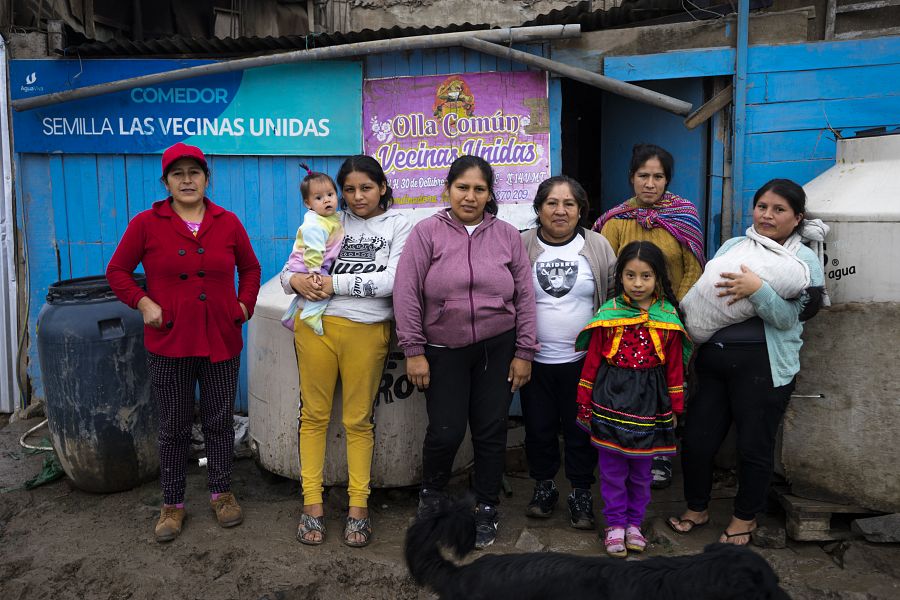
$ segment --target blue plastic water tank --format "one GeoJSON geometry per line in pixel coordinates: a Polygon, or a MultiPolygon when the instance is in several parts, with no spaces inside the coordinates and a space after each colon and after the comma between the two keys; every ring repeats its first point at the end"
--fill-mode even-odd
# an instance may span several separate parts
{"type": "MultiPolygon", "coordinates": [[[[143,336],[143,321],[139,312],[131,309],[116,298],[104,276],[93,276],[57,282],[50,286],[47,300],[38,317],[37,343],[51,439],[65,472],[79,488],[92,492],[114,492],[130,489],[156,477],[159,467],[157,445],[158,417],[155,403],[152,399],[143,336]]],[[[136,279],[143,288],[143,275],[137,275],[136,279]]]]}

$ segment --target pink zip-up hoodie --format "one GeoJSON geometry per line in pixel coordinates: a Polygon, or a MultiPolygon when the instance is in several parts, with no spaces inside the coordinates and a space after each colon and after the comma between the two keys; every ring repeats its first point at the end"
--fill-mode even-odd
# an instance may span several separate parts
{"type": "Polygon", "coordinates": [[[514,329],[516,333],[516,357],[530,361],[539,347],[536,338],[536,310],[530,262],[519,233],[513,226],[485,212],[483,220],[470,236],[464,226],[452,219],[445,209],[417,224],[412,230],[400,259],[394,284],[393,299],[399,344],[407,357],[423,355],[426,343],[454,348],[464,347],[514,329]]]}

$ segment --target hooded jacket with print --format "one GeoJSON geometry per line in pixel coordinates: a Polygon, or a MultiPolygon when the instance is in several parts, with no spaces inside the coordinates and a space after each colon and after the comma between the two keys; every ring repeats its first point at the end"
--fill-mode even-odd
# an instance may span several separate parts
{"type": "Polygon", "coordinates": [[[424,354],[425,344],[431,344],[455,348],[464,347],[514,329],[516,333],[516,357],[530,361],[539,347],[536,338],[536,310],[530,263],[519,233],[513,226],[487,213],[470,236],[464,226],[451,218],[447,209],[417,223],[409,237],[399,263],[394,288],[394,306],[399,344],[407,357],[424,354]]]}

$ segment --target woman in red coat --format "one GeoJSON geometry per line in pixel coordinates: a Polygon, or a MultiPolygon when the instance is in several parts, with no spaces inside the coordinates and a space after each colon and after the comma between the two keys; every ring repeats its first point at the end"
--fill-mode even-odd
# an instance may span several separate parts
{"type": "Polygon", "coordinates": [[[144,337],[153,392],[159,407],[159,434],[160,476],[164,503],[154,532],[158,542],[170,541],[179,535],[184,518],[185,469],[194,411],[194,391],[200,383],[200,412],[208,461],[208,485],[211,495],[210,505],[222,527],[231,527],[242,523],[242,512],[230,490],[233,453],[233,406],[237,388],[243,324],[251,317],[260,285],[261,269],[246,232],[235,214],[212,203],[204,194],[210,177],[206,159],[199,148],[179,143],[166,150],[162,158],[162,181],[171,195],[135,216],[130,222],[106,270],[111,287],[121,301],[141,312],[145,324],[144,337]],[[142,262],[146,277],[146,291],[136,285],[131,273],[142,262]],[[233,283],[236,269],[239,282],[237,294],[233,283]]]}

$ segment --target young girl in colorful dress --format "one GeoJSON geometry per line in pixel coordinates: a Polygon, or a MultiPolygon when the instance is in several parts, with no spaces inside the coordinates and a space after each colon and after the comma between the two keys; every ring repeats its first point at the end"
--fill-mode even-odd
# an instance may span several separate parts
{"type": "Polygon", "coordinates": [[[615,274],[616,296],[605,303],[578,336],[575,348],[587,351],[578,390],[579,424],[590,432],[592,443],[598,447],[598,465],[606,522],[604,542],[608,555],[621,558],[627,556],[627,551],[642,552],[647,544],[640,529],[650,497],[652,476],[651,465],[654,456],[675,454],[675,415],[682,414],[684,375],[692,346],[683,324],[667,273],[664,255],[652,242],[636,241],[625,246],[619,256],[615,274]]]}

